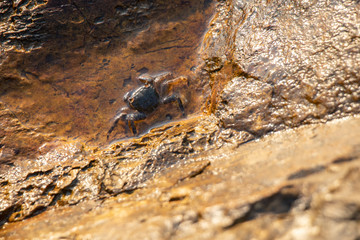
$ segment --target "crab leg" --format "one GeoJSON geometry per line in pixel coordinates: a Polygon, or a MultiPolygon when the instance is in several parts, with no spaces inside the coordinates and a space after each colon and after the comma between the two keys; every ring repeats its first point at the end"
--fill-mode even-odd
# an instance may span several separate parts
{"type": "Polygon", "coordinates": [[[107,139],[109,139],[109,136],[113,130],[114,130],[117,125],[117,122],[118,124],[119,120],[123,120],[122,119],[125,114],[123,113],[120,114],[116,116],[114,121],[107,134],[107,139]]]}
{"type": "Polygon", "coordinates": [[[185,116],[185,111],[181,100],[178,96],[174,94],[175,95],[166,96],[168,97],[163,98],[162,102],[164,103],[162,104],[166,104],[177,101],[178,104],[183,116],[185,116]]]}
{"type": "Polygon", "coordinates": [[[107,138],[108,140],[109,136],[113,130],[114,130],[117,125],[119,121],[119,120],[126,121],[129,127],[136,136],[137,132],[134,122],[135,121],[137,121],[142,120],[146,118],[146,116],[145,114],[140,112],[135,112],[137,113],[129,113],[131,114],[122,113],[116,116],[115,119],[114,123],[112,125],[107,134],[107,138]]]}
{"type": "Polygon", "coordinates": [[[135,126],[134,121],[144,120],[146,117],[146,115],[145,114],[140,112],[136,112],[136,113],[127,114],[124,119],[126,121],[128,121],[128,126],[130,127],[131,125],[131,129],[134,135],[138,134],[137,133],[136,127],[135,126]]]}

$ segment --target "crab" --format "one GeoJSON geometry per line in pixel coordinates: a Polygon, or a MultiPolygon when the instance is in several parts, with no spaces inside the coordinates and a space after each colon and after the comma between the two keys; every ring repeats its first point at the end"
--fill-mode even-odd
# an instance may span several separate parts
{"type": "Polygon", "coordinates": [[[177,93],[168,94],[169,90],[173,90],[171,86],[180,82],[188,82],[186,77],[173,78],[169,72],[161,75],[154,77],[147,74],[139,76],[138,79],[144,84],[141,86],[128,92],[124,95],[123,99],[127,106],[121,110],[119,114],[115,116],[113,123],[107,134],[107,140],[109,136],[117,126],[119,121],[126,122],[134,135],[138,134],[135,124],[136,121],[140,121],[145,119],[161,105],[176,102],[184,118],[186,116],[183,102],[177,93]],[[167,91],[168,95],[164,96],[167,91]]]}

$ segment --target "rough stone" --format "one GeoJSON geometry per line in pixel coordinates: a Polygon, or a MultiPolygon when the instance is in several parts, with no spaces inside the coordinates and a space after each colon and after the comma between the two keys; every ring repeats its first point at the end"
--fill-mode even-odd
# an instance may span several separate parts
{"type": "MultiPolygon", "coordinates": [[[[358,49],[359,15],[357,9],[358,5],[357,1],[339,1],[335,2],[323,1],[310,2],[306,1],[269,1],[255,0],[249,1],[232,0],[220,2],[215,16],[205,37],[203,45],[203,58],[209,62],[213,59],[235,66],[236,70],[229,76],[220,71],[211,73],[211,80],[223,82],[222,85],[227,84],[226,91],[234,84],[232,78],[238,76],[242,76],[255,84],[270,85],[273,90],[268,111],[261,113],[267,115],[268,119],[262,122],[263,128],[269,130],[275,130],[343,117],[360,111],[358,70],[360,58],[358,49]]],[[[213,83],[213,96],[220,104],[227,92],[221,93],[222,87],[216,89],[219,84],[213,83]]],[[[250,87],[245,94],[243,89],[237,89],[241,95],[252,95],[250,87]]],[[[219,116],[224,112],[221,108],[216,112],[219,116]]],[[[258,122],[253,120],[254,128],[258,128],[258,122]]],[[[258,105],[262,104],[263,98],[260,98],[258,105]]],[[[249,132],[253,127],[248,126],[249,132]]]]}
{"type": "Polygon", "coordinates": [[[25,159],[34,157],[39,153],[39,149],[44,143],[49,142],[53,139],[53,136],[50,134],[39,133],[35,128],[31,126],[27,126],[20,122],[16,114],[13,112],[2,102],[0,102],[0,169],[7,168],[13,164],[15,158],[20,161],[25,159]]]}
{"type": "Polygon", "coordinates": [[[206,149],[217,148],[209,143],[213,139],[206,134],[210,134],[207,128],[216,129],[216,125],[201,117],[197,117],[174,125],[170,124],[155,130],[141,138],[118,142],[112,145],[110,150],[101,150],[87,147],[78,142],[68,143],[54,149],[39,156],[33,160],[16,161],[9,167],[0,172],[1,187],[0,192],[0,215],[1,223],[18,221],[35,215],[53,206],[73,205],[85,200],[90,200],[106,198],[145,187],[148,180],[165,173],[164,183],[169,182],[173,184],[170,176],[166,175],[166,169],[177,167],[188,166],[177,177],[175,181],[179,181],[196,176],[208,166],[209,161],[203,160],[196,161],[186,160],[191,155],[195,155],[206,149]],[[202,149],[197,148],[201,142],[202,149]]]}
{"type": "MultiPolygon", "coordinates": [[[[169,167],[162,165],[162,171],[157,171],[139,188],[127,193],[115,194],[111,197],[82,201],[76,205],[53,206],[46,211],[25,221],[5,224],[0,233],[0,237],[7,239],[48,239],[50,231],[53,239],[70,238],[113,239],[143,239],[147,237],[154,239],[170,238],[175,239],[302,239],[355,239],[360,236],[359,220],[360,198],[358,194],[360,147],[358,135],[360,123],[358,116],[321,124],[311,125],[292,130],[278,132],[235,148],[231,146],[214,149],[196,154],[186,161],[181,161],[169,167]],[[320,170],[304,175],[298,174],[311,169],[319,169],[318,165],[324,167],[320,170]]],[[[96,169],[96,165],[88,166],[83,175],[89,174],[91,169],[96,169]]]]}
{"type": "MultiPolygon", "coordinates": [[[[174,90],[187,100],[184,103],[187,115],[200,112],[199,106],[204,100],[202,93],[207,89],[195,76],[194,71],[197,65],[197,50],[208,21],[213,13],[212,1],[185,1],[179,0],[170,2],[160,0],[152,1],[146,0],[136,1],[118,0],[92,1],[82,0],[40,1],[36,0],[10,1],[1,2],[0,11],[5,12],[0,16],[0,97],[10,110],[18,116],[19,120],[38,129],[40,133],[52,133],[57,136],[76,137],[99,144],[106,142],[106,134],[119,110],[127,105],[122,100],[125,94],[141,84],[137,79],[143,73],[155,75],[165,72],[172,72],[174,77],[189,76],[189,86],[174,90]]],[[[167,115],[176,121],[183,116],[171,103],[168,108],[160,108],[145,120],[137,124],[140,133],[144,133],[157,124],[167,122],[167,115]]],[[[125,124],[121,124],[110,140],[133,136],[125,124]]]]}
{"type": "Polygon", "coordinates": [[[358,1],[350,1],[225,0],[216,2],[216,10],[201,44],[202,35],[213,10],[211,1],[129,1],[125,0],[87,1],[42,1],[25,0],[0,2],[0,40],[2,44],[0,60],[0,200],[0,239],[360,239],[360,199],[359,193],[360,127],[360,113],[358,70],[359,66],[358,35],[358,1]],[[170,107],[158,110],[146,120],[136,123],[142,134],[133,138],[124,123],[120,124],[112,143],[104,143],[112,118],[124,104],[119,101],[125,93],[139,86],[135,78],[144,73],[155,75],[166,70],[175,77],[187,75],[189,85],[175,89],[183,98],[189,118],[179,120],[180,113],[170,107]],[[202,106],[209,114],[199,114],[202,106]],[[163,121],[174,116],[173,122],[163,121]]]}
{"type": "Polygon", "coordinates": [[[273,89],[271,85],[253,79],[241,78],[234,78],[227,84],[222,93],[220,102],[216,114],[222,123],[224,128],[233,128],[239,130],[246,131],[256,135],[261,135],[273,129],[270,117],[271,117],[271,110],[270,105],[271,105],[273,89]]]}

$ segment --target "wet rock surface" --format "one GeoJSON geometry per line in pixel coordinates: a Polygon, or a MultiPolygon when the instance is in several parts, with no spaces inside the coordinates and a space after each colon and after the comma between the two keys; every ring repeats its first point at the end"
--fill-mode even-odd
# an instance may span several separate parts
{"type": "Polygon", "coordinates": [[[241,78],[233,78],[226,86],[223,90],[217,112],[216,113],[222,123],[224,128],[232,128],[249,132],[256,135],[261,135],[273,129],[271,118],[271,111],[270,106],[273,93],[273,86],[251,78],[249,79],[243,77],[241,78]]]}
{"type": "Polygon", "coordinates": [[[21,123],[15,113],[10,110],[4,103],[0,102],[0,123],[1,127],[0,132],[0,169],[8,167],[12,165],[14,159],[18,159],[20,161],[26,159],[30,157],[35,157],[43,149],[42,144],[47,141],[50,141],[54,136],[50,134],[39,133],[35,128],[29,127],[21,123]]]}
{"type": "Polygon", "coordinates": [[[0,101],[0,239],[70,239],[336,239],[358,239],[360,214],[359,177],[360,141],[359,98],[358,1],[296,1],[244,1],[238,0],[218,1],[208,30],[202,39],[215,5],[210,1],[101,1],[31,1],[3,1],[0,5],[1,18],[0,101]],[[124,105],[123,95],[143,84],[136,80],[141,74],[159,76],[165,72],[172,76],[174,84],[165,89],[176,94],[183,100],[187,116],[184,120],[176,104],[159,107],[144,120],[135,122],[139,135],[134,137],[126,122],[120,122],[107,143],[106,136],[114,117],[124,105]],[[185,85],[177,84],[175,79],[188,79],[185,85]]]}
{"type": "MultiPolygon", "coordinates": [[[[69,143],[63,143],[62,147],[58,147],[40,156],[34,160],[17,161],[7,168],[0,172],[1,186],[0,194],[2,201],[0,205],[0,217],[2,224],[8,221],[12,222],[25,219],[45,210],[51,206],[73,205],[85,200],[97,200],[110,197],[125,192],[130,192],[146,186],[146,181],[158,175],[166,169],[176,167],[180,168],[190,162],[188,172],[183,170],[184,177],[195,175],[210,163],[206,161],[193,162],[189,157],[207,149],[215,148],[211,143],[214,139],[208,130],[216,127],[215,123],[201,117],[184,121],[180,124],[166,126],[155,130],[141,138],[120,142],[113,144],[109,150],[100,150],[96,148],[88,148],[79,142],[69,143]]],[[[249,140],[244,137],[244,141],[249,140]]]]}
{"type": "MultiPolygon", "coordinates": [[[[154,239],[172,238],[177,239],[234,239],[238,238],[247,239],[305,239],[356,239],[359,235],[359,198],[357,194],[359,177],[360,144],[358,136],[360,118],[356,117],[322,124],[313,125],[276,133],[238,147],[230,146],[217,149],[209,149],[206,155],[197,154],[186,160],[173,163],[158,163],[150,172],[133,170],[143,163],[128,163],[126,168],[122,161],[117,160],[118,164],[123,166],[123,174],[114,171],[112,184],[106,186],[126,186],[123,176],[132,175],[132,180],[137,179],[131,174],[124,174],[130,167],[138,176],[154,173],[147,181],[129,184],[128,191],[121,194],[110,194],[103,198],[84,201],[73,206],[53,207],[41,214],[25,221],[5,225],[0,235],[6,239],[31,238],[48,239],[50,233],[54,239],[66,238],[119,239],[142,239],[148,237],[154,239]]],[[[81,179],[80,175],[105,176],[97,170],[99,164],[94,164],[85,168],[79,168],[77,178],[81,179]]],[[[71,189],[70,197],[75,195],[84,183],[81,183],[71,189]]],[[[96,189],[95,181],[90,184],[96,189]]],[[[103,157],[103,163],[108,161],[103,157]]],[[[117,192],[113,187],[112,192],[117,192]]]]}
{"type": "MultiPolygon", "coordinates": [[[[33,127],[44,133],[53,133],[57,136],[77,138],[100,144],[106,141],[106,133],[109,129],[116,114],[126,105],[123,101],[123,95],[143,84],[137,79],[140,75],[146,73],[154,76],[166,72],[172,73],[175,78],[182,76],[189,77],[189,86],[171,89],[186,99],[184,103],[187,115],[201,111],[198,106],[203,100],[204,84],[198,80],[194,74],[197,65],[198,49],[203,35],[213,11],[211,1],[129,1],[118,0],[102,1],[24,1],[2,1],[3,14],[1,21],[0,95],[2,100],[21,122],[33,127]]],[[[164,108],[160,108],[137,126],[140,133],[144,133],[156,123],[168,121],[166,115],[173,119],[181,119],[182,115],[175,105],[164,108]]],[[[124,123],[111,137],[111,140],[133,136],[124,123]]]]}
{"type": "MultiPolygon", "coordinates": [[[[276,130],[319,121],[324,121],[360,112],[358,70],[360,58],[358,48],[358,3],[354,1],[339,1],[335,2],[321,1],[312,2],[302,1],[295,2],[283,1],[235,1],[224,1],[218,6],[217,15],[213,20],[204,40],[204,56],[210,78],[213,82],[213,101],[209,107],[212,112],[216,112],[227,127],[236,117],[234,111],[243,112],[242,106],[245,100],[254,106],[263,104],[265,95],[258,100],[258,95],[254,94],[251,89],[245,90],[241,84],[247,85],[248,80],[258,85],[262,84],[272,88],[271,97],[265,111],[259,109],[258,121],[252,121],[255,126],[242,126],[251,132],[260,123],[264,131],[276,130]],[[238,99],[232,97],[232,109],[227,111],[225,106],[216,104],[228,101],[230,87],[238,99]],[[223,96],[221,93],[223,86],[229,82],[223,96]],[[232,73],[224,67],[219,67],[231,65],[232,73]],[[234,75],[247,80],[233,79],[234,75]],[[261,114],[268,116],[265,119],[261,114]],[[235,81],[239,82],[236,86],[235,81]]],[[[268,88],[261,93],[267,94],[268,88]]],[[[240,122],[245,121],[242,115],[240,122]]]]}

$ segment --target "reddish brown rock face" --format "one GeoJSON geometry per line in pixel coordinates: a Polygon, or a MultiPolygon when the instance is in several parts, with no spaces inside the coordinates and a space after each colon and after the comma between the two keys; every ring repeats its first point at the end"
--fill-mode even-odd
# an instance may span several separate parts
{"type": "MultiPolygon", "coordinates": [[[[190,77],[189,87],[182,89],[186,104],[186,110],[189,115],[200,110],[203,89],[195,78],[193,72],[197,65],[197,50],[208,21],[212,13],[210,2],[206,1],[129,1],[45,1],[41,3],[34,1],[22,1],[17,5],[6,1],[2,3],[2,8],[5,13],[2,20],[2,51],[1,72],[1,99],[18,117],[20,121],[43,132],[53,133],[58,136],[77,137],[93,141],[103,140],[114,116],[125,104],[122,100],[125,93],[137,87],[141,84],[136,78],[143,73],[154,74],[170,72],[176,77],[184,75],[190,77]]],[[[166,121],[166,114],[171,114],[175,120],[181,117],[175,106],[170,106],[165,109],[161,109],[138,126],[141,133],[159,121],[166,121]]],[[[112,138],[119,138],[133,135],[126,130],[127,126],[123,124],[112,138]]]]}
{"type": "MultiPolygon", "coordinates": [[[[2,159],[19,156],[32,157],[38,154],[37,148],[54,137],[80,138],[87,141],[103,144],[107,141],[106,135],[117,113],[126,105],[123,101],[123,95],[143,84],[136,78],[143,73],[154,75],[169,71],[174,77],[185,76],[189,79],[186,85],[174,85],[171,91],[179,93],[183,99],[187,115],[199,112],[203,101],[204,90],[203,85],[195,76],[194,71],[198,65],[197,54],[201,39],[213,10],[209,1],[174,1],[170,3],[165,1],[34,1],[2,1],[0,8],[1,14],[0,100],[8,113],[9,119],[2,122],[7,136],[2,138],[1,143],[4,147],[2,159]],[[12,124],[6,124],[12,119],[18,122],[20,128],[12,128],[12,124]],[[25,128],[33,132],[32,137],[26,136],[25,128]]],[[[182,118],[182,114],[175,103],[164,107],[160,107],[145,120],[136,124],[139,133],[143,133],[154,126],[171,118],[175,120],[182,118]]],[[[108,141],[134,136],[125,122],[120,122],[108,141]]]]}
{"type": "MultiPolygon", "coordinates": [[[[108,140],[106,135],[116,115],[125,104],[122,96],[143,84],[137,78],[144,73],[154,76],[167,72],[172,76],[159,93],[164,96],[175,93],[181,98],[187,115],[199,113],[205,98],[206,84],[196,77],[199,70],[198,50],[209,20],[213,13],[213,4],[209,1],[100,1],[3,1],[0,6],[1,18],[0,101],[0,117],[2,127],[0,131],[0,168],[1,192],[0,223],[18,221],[37,214],[52,205],[74,204],[87,199],[98,199],[100,195],[108,196],[135,189],[162,169],[175,164],[179,157],[174,157],[173,162],[166,162],[147,165],[147,161],[152,161],[150,153],[157,150],[158,159],[162,156],[173,156],[177,149],[182,152],[181,157],[194,151],[192,147],[184,150],[180,140],[194,136],[193,142],[200,142],[193,126],[177,129],[185,135],[166,146],[160,145],[164,138],[150,137],[151,148],[145,144],[130,165],[119,166],[111,160],[111,172],[104,171],[98,157],[87,157],[98,150],[78,143],[69,143],[67,139],[75,139],[103,146],[116,139],[134,136],[125,122],[120,121],[108,140]],[[68,195],[79,182],[87,183],[68,195]],[[142,174],[143,167],[149,168],[149,174],[142,174]],[[128,180],[121,180],[124,175],[129,175],[128,180]]],[[[165,106],[161,105],[147,116],[145,120],[136,122],[136,129],[141,134],[153,127],[171,119],[176,121],[184,117],[176,102],[165,106]]],[[[200,139],[206,139],[207,131],[202,131],[200,139]]],[[[178,133],[170,131],[169,139],[178,133]]],[[[116,154],[122,154],[122,149],[116,154]]]]}

